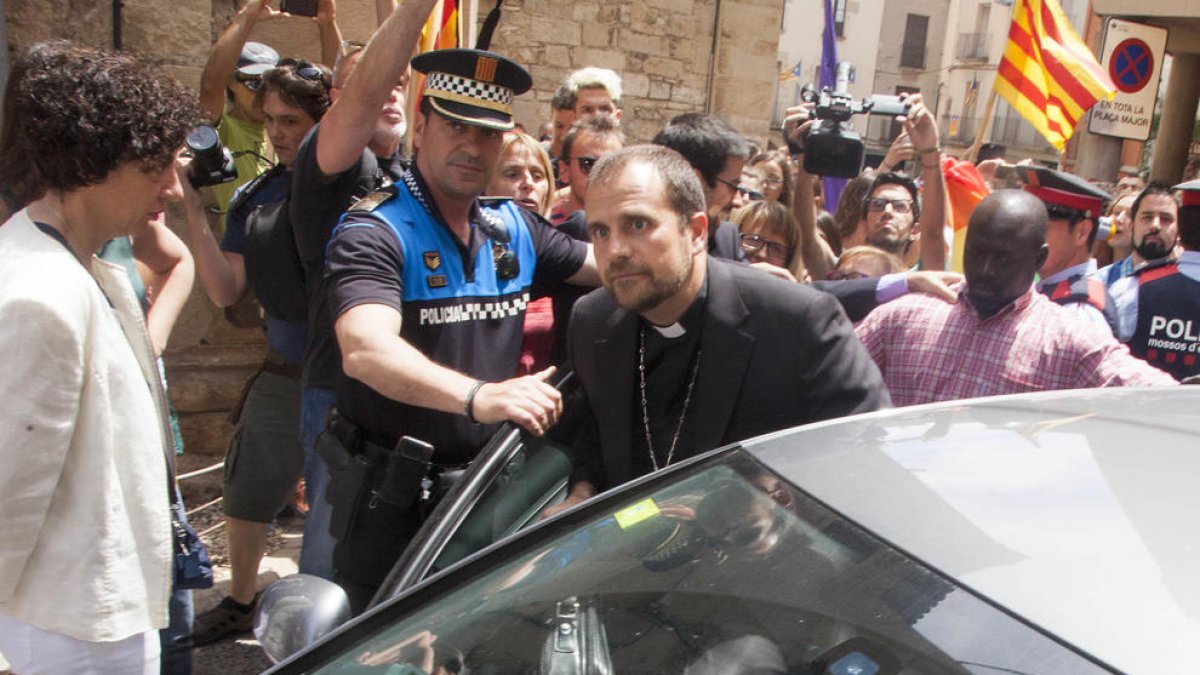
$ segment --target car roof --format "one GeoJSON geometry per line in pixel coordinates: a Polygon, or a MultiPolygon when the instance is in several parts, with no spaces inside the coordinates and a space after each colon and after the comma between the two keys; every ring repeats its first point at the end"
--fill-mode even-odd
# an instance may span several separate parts
{"type": "Polygon", "coordinates": [[[1200,644],[1200,394],[1200,387],[1183,386],[1151,389],[1100,389],[1005,396],[911,407],[846,418],[768,435],[742,444],[751,453],[790,482],[887,541],[1014,614],[1120,670],[1131,672],[1178,672],[1194,665],[1195,646],[1200,644]]]}

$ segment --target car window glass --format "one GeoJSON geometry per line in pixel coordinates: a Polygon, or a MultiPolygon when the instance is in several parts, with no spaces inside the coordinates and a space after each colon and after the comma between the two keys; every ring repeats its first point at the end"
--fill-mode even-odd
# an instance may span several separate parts
{"type": "Polygon", "coordinates": [[[591,519],[549,538],[518,539],[493,551],[494,563],[468,565],[439,581],[447,589],[412,611],[404,611],[405,599],[370,616],[338,658],[315,673],[496,672],[805,673],[1070,673],[1103,672],[1089,661],[889,547],[784,482],[744,454],[735,451],[675,472],[670,483],[651,482],[591,519]]]}
{"type": "Polygon", "coordinates": [[[523,439],[508,463],[483,492],[467,517],[451,537],[431,568],[429,574],[439,571],[532,523],[546,507],[560,500],[565,493],[571,466],[564,449],[552,440],[540,439],[523,439]]]}

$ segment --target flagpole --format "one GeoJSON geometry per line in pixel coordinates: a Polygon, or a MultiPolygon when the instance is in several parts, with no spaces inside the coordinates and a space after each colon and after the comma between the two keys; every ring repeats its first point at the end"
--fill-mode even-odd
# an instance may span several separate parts
{"type": "Polygon", "coordinates": [[[997,95],[996,89],[992,88],[988,98],[982,118],[981,124],[979,129],[972,144],[965,155],[964,159],[974,162],[977,156],[990,125],[996,101],[997,95]]]}

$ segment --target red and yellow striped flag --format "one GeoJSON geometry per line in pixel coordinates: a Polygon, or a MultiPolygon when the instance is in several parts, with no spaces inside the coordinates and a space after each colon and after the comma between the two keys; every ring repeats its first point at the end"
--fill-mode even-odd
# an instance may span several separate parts
{"type": "Polygon", "coordinates": [[[1077,121],[1100,98],[1111,99],[1117,90],[1110,78],[1087,46],[1078,36],[1056,0],[1016,0],[1008,39],[994,85],[995,90],[1052,144],[1061,151],[1073,133],[1077,121]]]}
{"type": "Polygon", "coordinates": [[[461,43],[460,36],[458,4],[457,0],[438,0],[420,34],[418,53],[422,53],[435,50],[455,48],[459,47],[461,43]]]}

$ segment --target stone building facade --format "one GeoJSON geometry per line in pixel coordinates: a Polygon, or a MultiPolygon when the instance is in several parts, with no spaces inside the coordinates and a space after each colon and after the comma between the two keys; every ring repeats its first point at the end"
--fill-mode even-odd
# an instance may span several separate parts
{"type": "MultiPolygon", "coordinates": [[[[502,19],[491,46],[528,66],[534,77],[534,90],[516,100],[517,119],[533,132],[549,114],[549,97],[570,70],[590,65],[613,68],[624,77],[624,127],[631,142],[648,141],[669,118],[686,111],[712,111],[725,117],[749,137],[762,143],[767,137],[773,93],[779,69],[777,51],[784,0],[504,0],[502,19]]],[[[173,401],[179,412],[188,451],[217,457],[224,453],[232,428],[225,419],[263,355],[264,343],[260,329],[236,329],[210,304],[198,285],[178,324],[165,357],[173,401]]],[[[121,3],[120,41],[124,49],[144,54],[181,81],[196,88],[211,44],[243,2],[239,0],[141,0],[121,3]]],[[[10,51],[47,39],[64,38],[103,49],[114,46],[113,3],[78,0],[6,0],[3,4],[10,51]]],[[[258,24],[251,38],[273,45],[282,55],[319,59],[316,26],[308,19],[291,17],[258,24]]],[[[367,40],[375,26],[374,1],[340,0],[337,17],[345,39],[367,40]]],[[[482,19],[492,4],[486,1],[470,14],[482,19]]]]}

